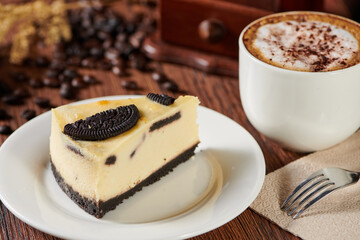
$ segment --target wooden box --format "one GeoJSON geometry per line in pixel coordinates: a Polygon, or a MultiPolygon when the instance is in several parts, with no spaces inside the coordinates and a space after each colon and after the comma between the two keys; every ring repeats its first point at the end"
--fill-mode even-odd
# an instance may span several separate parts
{"type": "Polygon", "coordinates": [[[323,0],[212,0],[160,0],[159,5],[159,27],[158,31],[152,39],[145,42],[145,50],[152,59],[167,61],[188,65],[209,72],[237,76],[238,40],[240,33],[244,27],[254,20],[269,14],[280,11],[299,10],[321,10],[322,6],[323,0]]]}

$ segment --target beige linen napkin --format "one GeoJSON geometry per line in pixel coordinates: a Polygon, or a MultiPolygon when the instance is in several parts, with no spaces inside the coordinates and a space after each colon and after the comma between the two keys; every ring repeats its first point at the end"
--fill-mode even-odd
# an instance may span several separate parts
{"type": "Polygon", "coordinates": [[[305,211],[300,217],[295,220],[285,214],[280,208],[281,204],[297,185],[308,176],[315,171],[325,167],[334,166],[360,172],[360,130],[348,139],[332,148],[314,153],[299,159],[267,175],[260,194],[250,207],[255,211],[277,224],[282,228],[304,239],[342,239],[360,239],[360,182],[351,186],[333,192],[305,211]]]}

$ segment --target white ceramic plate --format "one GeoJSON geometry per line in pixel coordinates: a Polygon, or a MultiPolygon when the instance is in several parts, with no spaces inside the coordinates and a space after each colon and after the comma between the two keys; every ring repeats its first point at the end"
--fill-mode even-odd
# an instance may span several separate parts
{"type": "MultiPolygon", "coordinates": [[[[237,123],[223,115],[204,107],[199,107],[198,118],[201,143],[197,149],[195,157],[177,167],[173,172],[154,184],[145,188],[107,214],[101,219],[97,219],[87,214],[78,207],[63,193],[54,180],[48,163],[51,114],[47,112],[26,123],[13,133],[3,144],[0,149],[0,199],[10,211],[23,221],[40,230],[59,237],[73,239],[184,239],[210,231],[230,221],[244,211],[258,195],[264,180],[265,172],[264,158],[260,148],[251,135],[237,123]]],[[[110,100],[135,96],[112,96],[100,98],[110,100]]],[[[99,100],[99,98],[81,101],[81,103],[99,100]]]]}

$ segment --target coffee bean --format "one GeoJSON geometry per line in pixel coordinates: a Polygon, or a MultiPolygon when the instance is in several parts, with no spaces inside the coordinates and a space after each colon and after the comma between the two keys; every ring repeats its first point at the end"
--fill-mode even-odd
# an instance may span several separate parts
{"type": "Polygon", "coordinates": [[[36,111],[31,109],[28,109],[24,110],[21,114],[22,118],[27,119],[25,120],[29,120],[35,117],[36,115],[36,111]]]}
{"type": "Polygon", "coordinates": [[[161,85],[163,88],[172,92],[177,92],[179,89],[177,84],[171,81],[168,80],[164,82],[161,85]]]}
{"type": "Polygon", "coordinates": [[[84,47],[89,49],[94,48],[99,48],[101,46],[101,42],[99,40],[92,38],[94,39],[90,39],[86,41],[85,40],[84,47]]]}
{"type": "Polygon", "coordinates": [[[108,49],[112,47],[114,44],[114,40],[112,39],[108,39],[104,41],[102,45],[102,46],[104,49],[108,49]]]}
{"type": "Polygon", "coordinates": [[[6,111],[5,109],[0,109],[0,120],[4,120],[9,118],[10,117],[6,111]]]}
{"type": "Polygon", "coordinates": [[[163,73],[159,72],[153,72],[152,75],[151,74],[153,80],[158,83],[162,83],[166,81],[167,79],[167,78],[163,73]]]}
{"type": "Polygon", "coordinates": [[[53,78],[57,78],[60,72],[59,70],[54,69],[51,69],[47,70],[45,74],[47,76],[45,77],[53,78]]]}
{"type": "Polygon", "coordinates": [[[129,23],[127,24],[132,24],[136,26],[140,24],[143,20],[145,16],[146,15],[142,12],[134,12],[131,16],[130,20],[129,18],[129,23]]]}
{"type": "Polygon", "coordinates": [[[94,58],[88,57],[90,58],[86,58],[82,60],[81,65],[82,66],[88,68],[94,68],[96,66],[96,62],[94,58]]]}
{"type": "Polygon", "coordinates": [[[109,60],[111,60],[119,58],[120,55],[118,50],[114,48],[112,48],[108,49],[105,53],[105,58],[109,60]]]}
{"type": "Polygon", "coordinates": [[[11,93],[12,91],[12,90],[9,85],[1,80],[0,81],[0,96],[11,93]]]}
{"type": "Polygon", "coordinates": [[[148,61],[146,57],[143,53],[138,52],[130,55],[130,62],[132,67],[137,69],[141,71],[146,71],[148,70],[147,63],[148,61]]]}
{"type": "Polygon", "coordinates": [[[112,64],[109,61],[103,60],[99,61],[96,64],[97,68],[101,69],[102,70],[107,71],[111,69],[112,68],[112,64]]]}
{"type": "Polygon", "coordinates": [[[86,85],[82,78],[78,77],[77,77],[73,79],[72,78],[71,85],[72,87],[77,88],[84,88],[86,85]]]}
{"type": "Polygon", "coordinates": [[[128,37],[129,36],[125,33],[121,33],[117,35],[116,38],[116,42],[121,43],[123,43],[127,41],[128,37]]]}
{"type": "Polygon", "coordinates": [[[59,79],[55,78],[52,78],[46,77],[44,78],[43,79],[43,85],[49,87],[53,88],[57,88],[60,87],[60,83],[59,79]]]}
{"type": "Polygon", "coordinates": [[[96,78],[92,76],[88,75],[84,75],[83,77],[83,81],[88,84],[96,84],[97,82],[96,78]]]}
{"type": "Polygon", "coordinates": [[[126,22],[125,29],[126,33],[130,35],[134,33],[136,31],[137,25],[135,22],[128,22],[127,24],[126,22]]]}
{"type": "Polygon", "coordinates": [[[50,62],[46,57],[40,56],[36,58],[35,63],[36,61],[36,66],[39,67],[48,67],[50,62]]]}
{"type": "Polygon", "coordinates": [[[96,58],[102,58],[103,54],[104,54],[102,49],[99,47],[93,47],[95,48],[91,48],[89,51],[91,56],[95,57],[96,58]]]}
{"type": "Polygon", "coordinates": [[[19,105],[23,104],[23,102],[21,98],[21,97],[18,96],[12,93],[8,94],[7,94],[2,97],[2,101],[7,104],[10,105],[19,105]]]}
{"type": "Polygon", "coordinates": [[[66,82],[70,82],[71,80],[71,78],[66,76],[65,75],[61,73],[60,75],[59,73],[58,79],[60,82],[61,83],[66,82]]]}
{"type": "MultiPolygon", "coordinates": [[[[127,43],[123,43],[120,48],[117,48],[120,52],[122,58],[125,59],[129,59],[129,57],[135,50],[133,46],[131,44],[127,43]]],[[[116,48],[116,45],[115,46],[116,48]]]]}
{"type": "Polygon", "coordinates": [[[112,36],[108,33],[103,31],[98,31],[96,34],[96,35],[98,39],[103,41],[110,38],[112,36]]]}
{"type": "Polygon", "coordinates": [[[65,61],[61,59],[53,59],[50,65],[50,69],[52,69],[61,70],[61,71],[65,69],[66,65],[65,61]]]}
{"type": "Polygon", "coordinates": [[[22,61],[22,65],[28,67],[36,67],[36,61],[34,59],[30,58],[27,58],[22,61]]]}
{"type": "Polygon", "coordinates": [[[156,20],[153,17],[149,16],[145,16],[138,30],[140,31],[140,30],[144,31],[148,34],[154,32],[156,30],[157,24],[156,20]]]}
{"type": "Polygon", "coordinates": [[[76,66],[80,66],[81,64],[82,58],[78,56],[73,56],[69,58],[67,62],[68,62],[69,65],[76,66]]]}
{"type": "Polygon", "coordinates": [[[6,135],[10,135],[13,131],[9,125],[0,125],[0,134],[6,135]]]}
{"type": "Polygon", "coordinates": [[[54,55],[53,53],[53,58],[60,61],[65,61],[66,59],[66,55],[63,51],[63,50],[60,52],[59,52],[55,50],[54,55]]]}
{"type": "Polygon", "coordinates": [[[126,62],[121,58],[116,58],[111,60],[111,64],[114,66],[118,66],[126,68],[126,62]]]}
{"type": "Polygon", "coordinates": [[[41,79],[33,77],[29,79],[29,85],[33,88],[39,88],[43,87],[43,81],[42,83],[41,79]]]}
{"type": "Polygon", "coordinates": [[[47,98],[43,97],[35,97],[34,100],[35,104],[42,108],[49,108],[51,107],[50,102],[51,101],[47,98]]]}
{"type": "Polygon", "coordinates": [[[74,98],[75,96],[75,92],[72,86],[68,83],[62,83],[60,89],[60,93],[61,97],[66,98],[64,99],[69,99],[69,100],[74,98]]]}
{"type": "Polygon", "coordinates": [[[131,80],[123,80],[122,82],[121,80],[121,85],[124,89],[131,90],[137,90],[138,88],[138,87],[137,83],[131,80]]]}
{"type": "Polygon", "coordinates": [[[22,72],[17,72],[13,75],[13,79],[17,82],[24,82],[28,80],[28,77],[26,73],[22,72]]]}
{"type": "Polygon", "coordinates": [[[78,76],[79,75],[77,71],[72,69],[66,69],[63,71],[63,75],[71,79],[72,79],[78,76]]]}
{"type": "Polygon", "coordinates": [[[120,76],[125,76],[127,75],[126,70],[124,67],[118,66],[114,66],[113,68],[112,66],[112,71],[115,75],[120,76]]]}
{"type": "Polygon", "coordinates": [[[14,95],[15,95],[21,98],[26,98],[31,96],[29,91],[25,88],[21,87],[14,90],[14,95]]]}
{"type": "Polygon", "coordinates": [[[131,35],[130,39],[129,40],[130,43],[134,48],[139,49],[141,46],[146,35],[145,32],[141,31],[139,31],[131,35]]]}

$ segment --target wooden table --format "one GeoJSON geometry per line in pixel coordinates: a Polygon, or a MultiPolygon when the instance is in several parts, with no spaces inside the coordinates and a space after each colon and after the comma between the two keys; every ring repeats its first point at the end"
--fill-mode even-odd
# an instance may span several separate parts
{"type": "MultiPolygon", "coordinates": [[[[258,142],[264,154],[266,162],[266,172],[269,173],[300,157],[300,154],[285,150],[276,143],[268,139],[255,130],[247,119],[242,107],[239,94],[239,82],[237,79],[221,76],[209,75],[200,71],[187,67],[164,63],[152,63],[153,67],[162,69],[171,79],[177,83],[183,92],[199,97],[202,106],[208,107],[225,115],[234,120],[250,132],[258,142]]],[[[194,239],[296,239],[296,237],[278,227],[248,208],[243,213],[233,220],[226,224],[212,231],[193,238],[194,239]]],[[[78,99],[84,99],[109,95],[138,94],[145,94],[149,92],[162,93],[157,83],[152,80],[151,73],[142,73],[131,68],[129,77],[119,78],[109,71],[91,70],[80,69],[80,73],[89,73],[99,79],[103,83],[86,88],[80,91],[78,95],[78,99]],[[142,90],[126,90],[120,86],[121,79],[129,79],[137,82],[142,90]]],[[[16,217],[0,202],[0,239],[59,239],[40,231],[24,223],[16,217]]],[[[8,106],[0,102],[0,108],[6,108],[9,114],[13,116],[12,120],[0,121],[0,124],[10,124],[14,130],[19,127],[27,121],[20,117],[22,111],[27,108],[31,108],[36,110],[38,114],[45,112],[46,110],[40,108],[34,104],[32,97],[26,100],[24,105],[18,106],[8,106]]],[[[36,89],[28,88],[32,96],[40,96],[50,98],[52,103],[57,106],[71,102],[60,97],[57,89],[46,88],[36,89]]],[[[0,76],[4,79],[8,79],[10,74],[13,70],[5,66],[0,65],[0,76]]],[[[0,135],[0,145],[6,140],[7,136],[0,135]]],[[[172,93],[164,90],[163,93],[170,95],[175,95],[172,93]]],[[[180,95],[176,92],[175,96],[180,95]]]]}
{"type": "MultiPolygon", "coordinates": [[[[246,117],[241,104],[239,93],[239,83],[237,79],[220,76],[211,75],[186,67],[164,63],[154,63],[155,67],[159,67],[178,84],[181,89],[187,93],[198,96],[201,102],[201,105],[215,110],[229,117],[237,122],[250,132],[255,138],[259,144],[265,156],[267,173],[271,172],[298,158],[300,154],[285,150],[256,131],[249,122],[246,117]]],[[[193,239],[295,239],[297,238],[281,229],[264,218],[255,213],[252,210],[248,209],[235,219],[223,226],[193,239]]],[[[121,79],[110,72],[102,71],[98,71],[82,70],[83,73],[87,72],[95,76],[103,82],[101,84],[95,85],[82,90],[79,95],[79,99],[83,99],[111,95],[136,94],[145,94],[149,92],[155,92],[160,93],[161,91],[157,83],[152,80],[150,73],[142,73],[131,68],[131,76],[125,78],[136,81],[142,90],[131,91],[123,89],[120,84],[121,79]]],[[[24,223],[16,217],[0,202],[0,239],[57,239],[30,226],[24,223]]],[[[24,106],[0,106],[7,108],[13,119],[5,122],[10,124],[14,130],[26,122],[26,121],[20,117],[21,112],[26,108],[31,108],[36,109],[37,113],[41,113],[45,111],[34,104],[29,98],[24,106]]],[[[43,88],[36,90],[29,88],[33,96],[42,96],[50,98],[52,103],[56,105],[61,105],[71,102],[61,98],[58,93],[58,89],[43,88]]],[[[0,71],[6,75],[8,70],[3,67],[0,71]]],[[[1,143],[6,140],[6,136],[0,135],[1,143]]],[[[165,94],[173,95],[172,93],[164,91],[165,94]]]]}

